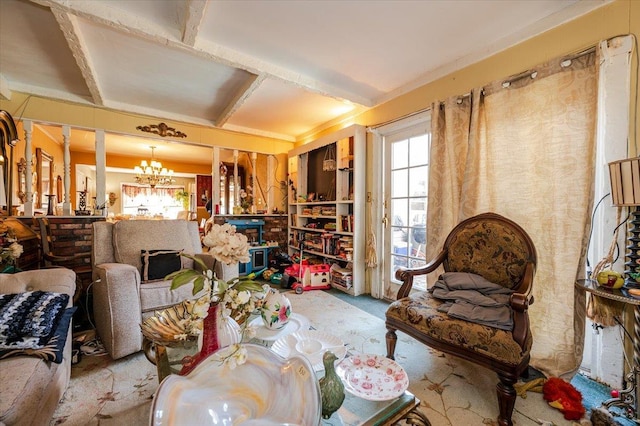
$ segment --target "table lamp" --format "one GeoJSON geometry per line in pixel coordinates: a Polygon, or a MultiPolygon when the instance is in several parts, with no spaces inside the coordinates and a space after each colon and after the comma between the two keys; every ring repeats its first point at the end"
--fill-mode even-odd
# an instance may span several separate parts
{"type": "Polygon", "coordinates": [[[636,207],[631,212],[631,216],[629,220],[628,234],[627,241],[628,241],[625,266],[625,287],[640,287],[640,280],[636,281],[633,275],[640,272],[640,211],[637,206],[640,206],[640,157],[636,157],[609,163],[609,167],[611,186],[611,193],[613,205],[619,207],[636,207]]]}

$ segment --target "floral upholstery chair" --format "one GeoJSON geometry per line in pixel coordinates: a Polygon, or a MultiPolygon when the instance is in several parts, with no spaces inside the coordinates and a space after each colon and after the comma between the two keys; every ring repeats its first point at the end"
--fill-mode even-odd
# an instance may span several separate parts
{"type": "Polygon", "coordinates": [[[497,388],[499,411],[498,421],[500,425],[512,425],[511,418],[516,398],[515,384],[520,376],[526,372],[529,364],[532,340],[527,309],[533,301],[531,292],[536,263],[536,251],[531,239],[521,227],[512,221],[494,213],[484,213],[461,222],[449,234],[440,253],[420,269],[399,269],[395,275],[403,283],[397,294],[397,300],[391,304],[386,312],[386,333],[387,357],[393,359],[397,340],[396,329],[433,348],[451,354],[495,371],[500,379],[497,388]],[[491,282],[514,291],[508,297],[514,328],[506,330],[451,317],[446,313],[438,310],[443,301],[433,297],[430,292],[411,292],[414,277],[432,272],[440,265],[448,272],[462,272],[476,274],[491,282]]]}

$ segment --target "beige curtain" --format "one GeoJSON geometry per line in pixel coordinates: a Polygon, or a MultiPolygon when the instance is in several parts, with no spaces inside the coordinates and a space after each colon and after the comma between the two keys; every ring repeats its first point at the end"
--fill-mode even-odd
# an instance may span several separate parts
{"type": "MultiPolygon", "coordinates": [[[[592,207],[595,153],[595,129],[597,105],[597,75],[595,52],[573,60],[571,65],[562,67],[562,57],[535,68],[536,75],[531,72],[513,79],[508,87],[503,86],[504,81],[495,82],[481,90],[474,91],[468,137],[468,150],[462,180],[457,221],[485,211],[492,211],[516,221],[532,236],[538,252],[538,265],[534,287],[535,302],[530,309],[531,323],[534,339],[531,364],[549,375],[559,376],[574,373],[581,361],[584,336],[584,296],[578,297],[574,288],[575,279],[582,276],[592,207]]],[[[436,159],[432,164],[444,167],[451,167],[452,161],[445,157],[436,159]]],[[[437,214],[456,216],[451,211],[452,205],[437,214]]],[[[442,197],[454,187],[436,189],[442,197]]],[[[456,167],[440,174],[459,174],[457,163],[456,167]]],[[[430,192],[429,211],[437,198],[430,192]]],[[[456,143],[465,144],[463,135],[456,143]]],[[[439,218],[443,225],[451,223],[439,218]]],[[[447,234],[450,228],[438,232],[447,234]]],[[[435,229],[428,223],[429,232],[435,229]]]]}
{"type": "MultiPolygon", "coordinates": [[[[443,102],[432,105],[430,163],[430,169],[428,194],[427,225],[426,259],[433,259],[442,248],[448,233],[459,221],[458,215],[460,207],[460,200],[469,142],[469,130],[472,107],[472,100],[470,96],[452,97],[443,102]]],[[[428,283],[432,284],[439,274],[439,270],[427,277],[428,283]]]]}

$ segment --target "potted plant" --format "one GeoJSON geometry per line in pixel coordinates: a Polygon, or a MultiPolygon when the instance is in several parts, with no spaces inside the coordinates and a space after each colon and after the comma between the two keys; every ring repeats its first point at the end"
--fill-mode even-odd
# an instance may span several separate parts
{"type": "Polygon", "coordinates": [[[189,210],[190,195],[187,191],[183,190],[179,190],[181,191],[177,191],[175,195],[175,199],[182,204],[184,210],[189,210]]]}

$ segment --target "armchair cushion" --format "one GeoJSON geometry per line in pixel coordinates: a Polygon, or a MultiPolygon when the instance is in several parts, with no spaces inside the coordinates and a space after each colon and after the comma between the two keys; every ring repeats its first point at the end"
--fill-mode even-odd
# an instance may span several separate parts
{"type": "MultiPolygon", "coordinates": [[[[141,250],[147,250],[161,248],[167,250],[184,250],[185,253],[192,254],[196,253],[191,235],[188,226],[188,222],[179,220],[163,221],[148,220],[150,221],[121,221],[116,223],[113,230],[113,242],[115,262],[129,264],[142,271],[141,250]],[[166,231],[170,225],[171,233],[166,231]],[[141,227],[141,222],[145,223],[141,227]]],[[[183,266],[187,268],[193,268],[193,260],[185,259],[183,266]]]]}
{"type": "Polygon", "coordinates": [[[446,271],[470,272],[481,276],[493,283],[499,284],[507,288],[514,289],[521,282],[530,255],[531,247],[526,244],[526,240],[510,224],[497,221],[489,222],[477,221],[457,230],[455,234],[450,235],[446,243],[449,248],[446,264],[446,271]]]}
{"type": "Polygon", "coordinates": [[[446,312],[438,311],[443,302],[424,292],[416,292],[415,294],[392,303],[386,312],[387,320],[394,320],[411,325],[413,329],[431,338],[456,347],[461,347],[504,363],[516,366],[522,362],[524,356],[529,353],[532,343],[530,334],[525,344],[526,350],[525,352],[514,339],[511,332],[450,317],[446,312]]]}

